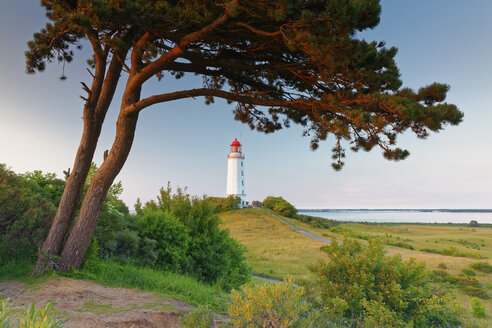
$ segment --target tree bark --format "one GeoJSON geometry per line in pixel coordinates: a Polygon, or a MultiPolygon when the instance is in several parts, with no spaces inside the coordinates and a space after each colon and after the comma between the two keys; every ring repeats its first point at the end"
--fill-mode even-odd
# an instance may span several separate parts
{"type": "MultiPolygon", "coordinates": [[[[117,58],[113,57],[107,73],[105,71],[106,66],[105,59],[100,58],[89,95],[85,105],[83,115],[84,125],[82,137],[76,154],[72,171],[68,178],[54,219],[47,237],[38,256],[34,272],[41,273],[47,269],[51,268],[53,264],[49,257],[59,255],[63,247],[64,241],[66,240],[82,195],[83,189],[93,158],[104,120],[115,91],[122,69],[122,64],[117,58]]],[[[122,53],[126,54],[127,50],[122,53]]]]}
{"type": "Polygon", "coordinates": [[[35,267],[35,272],[41,273],[51,266],[49,262],[49,257],[55,255],[59,255],[71,225],[80,200],[86,178],[93,158],[101,128],[103,122],[97,122],[96,124],[84,123],[84,130],[78,150],[75,159],[72,171],[67,180],[62,197],[48,235],[43,245],[42,250],[35,267]]]}
{"type": "MultiPolygon", "coordinates": [[[[82,263],[86,250],[90,243],[94,235],[97,222],[99,218],[106,195],[114,180],[123,166],[131,149],[135,133],[136,126],[138,119],[138,113],[129,113],[125,111],[121,111],[117,123],[117,127],[116,136],[112,147],[106,159],[101,166],[96,172],[86,193],[80,209],[79,216],[69,236],[61,253],[61,258],[59,263],[56,268],[61,271],[67,271],[73,268],[79,269],[82,263]]],[[[123,97],[122,108],[126,108],[127,104],[138,101],[140,93],[140,87],[138,90],[130,92],[130,96],[127,91],[123,97]]]]}

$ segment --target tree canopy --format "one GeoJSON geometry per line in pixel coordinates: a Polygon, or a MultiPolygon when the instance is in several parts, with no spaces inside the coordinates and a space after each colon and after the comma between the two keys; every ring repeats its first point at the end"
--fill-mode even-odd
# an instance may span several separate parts
{"type": "Polygon", "coordinates": [[[333,149],[336,170],[341,168],[344,155],[343,140],[347,141],[352,150],[369,150],[375,146],[382,147],[386,159],[397,160],[405,158],[409,152],[395,146],[396,135],[410,128],[420,138],[426,137],[430,131],[438,131],[446,124],[459,124],[463,115],[455,106],[444,102],[449,86],[435,82],[416,91],[401,87],[399,72],[394,59],[398,49],[385,47],[384,42],[368,42],[355,37],[358,32],[378,25],[381,8],[378,0],[364,1],[349,0],[327,1],[318,0],[226,1],[204,1],[182,0],[178,1],[98,0],[73,1],[41,0],[50,21],[30,42],[27,57],[27,69],[30,73],[43,70],[48,62],[54,60],[70,62],[74,56],[73,49],[79,47],[82,39],[89,39],[94,51],[94,57],[88,61],[94,68],[98,61],[114,57],[119,60],[129,74],[127,86],[140,85],[154,76],[161,79],[170,75],[179,78],[188,73],[203,76],[203,85],[196,88],[151,96],[124,106],[123,111],[138,112],[152,104],[188,97],[204,96],[207,104],[213,103],[215,96],[235,103],[235,118],[262,132],[273,132],[294,122],[304,126],[304,135],[311,137],[311,146],[314,150],[330,134],[334,135],[336,143],[333,149]],[[131,48],[131,58],[122,57],[131,48]]]}

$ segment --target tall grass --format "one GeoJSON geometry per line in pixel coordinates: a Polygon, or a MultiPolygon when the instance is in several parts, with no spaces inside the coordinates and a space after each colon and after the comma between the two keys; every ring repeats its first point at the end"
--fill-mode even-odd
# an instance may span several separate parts
{"type": "Polygon", "coordinates": [[[31,260],[27,259],[9,258],[11,259],[0,259],[0,280],[16,279],[25,278],[29,276],[33,269],[33,264],[31,260]]]}
{"type": "Polygon", "coordinates": [[[212,286],[204,284],[191,277],[156,269],[139,267],[128,264],[124,265],[111,261],[98,261],[92,262],[83,269],[65,273],[61,273],[53,271],[45,274],[41,277],[31,278],[30,275],[33,269],[33,264],[30,260],[14,259],[8,259],[0,262],[0,281],[14,279],[23,281],[29,283],[41,283],[47,279],[61,275],[77,279],[91,280],[112,287],[134,288],[162,295],[175,297],[183,300],[192,305],[209,305],[214,311],[225,312],[227,307],[226,303],[230,298],[229,294],[224,291],[217,286],[212,286]]]}

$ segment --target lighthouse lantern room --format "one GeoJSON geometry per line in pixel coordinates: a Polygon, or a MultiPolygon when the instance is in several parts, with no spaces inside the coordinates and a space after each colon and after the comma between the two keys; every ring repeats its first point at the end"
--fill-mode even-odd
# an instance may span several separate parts
{"type": "Polygon", "coordinates": [[[240,207],[242,208],[246,207],[246,199],[244,179],[244,160],[245,156],[242,152],[242,147],[240,142],[239,142],[236,137],[230,146],[231,148],[228,157],[227,187],[227,196],[238,196],[241,200],[240,207]]]}

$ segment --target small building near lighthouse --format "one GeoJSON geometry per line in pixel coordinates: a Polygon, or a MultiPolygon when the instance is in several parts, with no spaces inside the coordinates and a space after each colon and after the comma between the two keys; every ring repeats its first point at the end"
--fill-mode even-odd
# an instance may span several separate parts
{"type": "Polygon", "coordinates": [[[240,142],[236,139],[231,143],[230,147],[230,152],[228,155],[227,187],[226,196],[238,196],[241,200],[240,208],[246,207],[245,179],[244,172],[244,160],[245,156],[242,152],[242,146],[240,142]]]}

